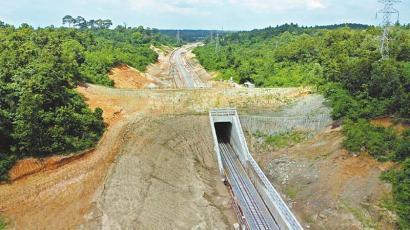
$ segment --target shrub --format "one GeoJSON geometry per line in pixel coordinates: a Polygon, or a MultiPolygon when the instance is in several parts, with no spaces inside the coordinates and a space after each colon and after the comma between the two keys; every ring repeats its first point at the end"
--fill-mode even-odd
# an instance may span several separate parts
{"type": "Polygon", "coordinates": [[[382,160],[386,160],[392,157],[395,151],[398,142],[398,138],[392,129],[388,129],[381,127],[375,127],[365,120],[359,118],[358,122],[354,122],[350,120],[345,120],[343,131],[345,136],[345,140],[343,141],[343,145],[346,149],[350,151],[355,152],[367,151],[371,155],[378,159],[382,160]]]}
{"type": "MultiPolygon", "coordinates": [[[[9,171],[16,161],[16,156],[12,155],[7,155],[3,153],[0,153],[0,181],[7,181],[9,178],[9,171]]],[[[1,223],[0,225],[1,227],[1,223]]]]}
{"type": "Polygon", "coordinates": [[[395,160],[401,162],[399,161],[403,161],[406,159],[410,157],[410,130],[408,130],[404,132],[401,139],[400,140],[395,153],[395,160]]]}
{"type": "Polygon", "coordinates": [[[409,216],[410,210],[410,160],[409,158],[403,162],[400,169],[390,171],[386,173],[382,174],[382,179],[392,183],[393,187],[394,208],[399,217],[399,224],[402,229],[410,229],[410,214],[409,216]]]}
{"type": "Polygon", "coordinates": [[[7,226],[7,224],[6,220],[2,217],[0,215],[0,230],[5,230],[7,226]]]}

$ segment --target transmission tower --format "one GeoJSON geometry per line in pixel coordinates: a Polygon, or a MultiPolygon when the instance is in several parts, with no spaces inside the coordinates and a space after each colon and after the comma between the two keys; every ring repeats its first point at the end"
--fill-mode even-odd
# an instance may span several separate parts
{"type": "Polygon", "coordinates": [[[176,37],[177,41],[178,46],[179,45],[181,41],[180,35],[180,31],[178,28],[176,37]]]}
{"type": "Polygon", "coordinates": [[[218,55],[219,51],[219,33],[220,32],[216,31],[217,34],[216,35],[215,50],[215,51],[218,55]]]}
{"type": "Polygon", "coordinates": [[[397,22],[399,19],[399,11],[392,6],[396,3],[400,3],[402,1],[400,0],[379,0],[379,4],[380,3],[384,4],[384,8],[378,11],[376,15],[377,18],[381,13],[383,16],[383,20],[381,25],[383,26],[383,34],[381,38],[381,44],[380,51],[383,58],[387,58],[389,55],[389,39],[390,41],[389,34],[389,29],[392,24],[392,18],[393,16],[397,16],[397,22]]]}

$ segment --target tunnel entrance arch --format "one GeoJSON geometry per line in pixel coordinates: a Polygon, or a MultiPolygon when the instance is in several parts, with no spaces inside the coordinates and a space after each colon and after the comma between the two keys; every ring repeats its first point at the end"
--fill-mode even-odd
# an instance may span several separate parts
{"type": "Polygon", "coordinates": [[[217,122],[213,124],[215,129],[218,142],[219,143],[230,143],[231,137],[232,127],[232,123],[230,122],[217,122]]]}

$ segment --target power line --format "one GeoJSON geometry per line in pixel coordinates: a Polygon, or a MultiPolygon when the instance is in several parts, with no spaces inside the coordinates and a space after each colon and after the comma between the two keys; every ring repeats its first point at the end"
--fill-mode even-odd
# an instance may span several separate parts
{"type": "Polygon", "coordinates": [[[392,24],[392,16],[397,16],[397,22],[399,19],[399,15],[400,17],[399,11],[392,6],[396,3],[400,3],[402,1],[400,0],[380,0],[377,2],[384,4],[384,8],[380,10],[377,12],[376,17],[380,14],[384,15],[383,16],[383,20],[381,25],[383,26],[383,34],[381,38],[381,44],[380,51],[383,58],[387,58],[389,55],[389,43],[390,39],[389,34],[389,29],[392,24]]]}

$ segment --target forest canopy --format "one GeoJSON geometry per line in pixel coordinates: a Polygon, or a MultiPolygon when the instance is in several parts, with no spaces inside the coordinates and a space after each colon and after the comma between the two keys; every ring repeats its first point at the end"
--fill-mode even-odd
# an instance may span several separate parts
{"type": "Polygon", "coordinates": [[[164,36],[153,30],[141,27],[133,28],[127,28],[119,26],[111,30],[106,26],[91,28],[59,28],[51,27],[35,29],[27,24],[16,27],[0,22],[0,180],[7,179],[8,170],[17,159],[29,156],[38,157],[48,156],[54,154],[65,154],[86,149],[94,146],[101,136],[105,128],[102,118],[103,111],[98,108],[93,111],[88,108],[83,99],[74,89],[80,84],[88,82],[109,86],[114,84],[108,77],[108,71],[113,67],[119,64],[127,64],[141,70],[157,60],[157,54],[151,49],[151,45],[171,45],[176,42],[172,39],[164,36]]]}

